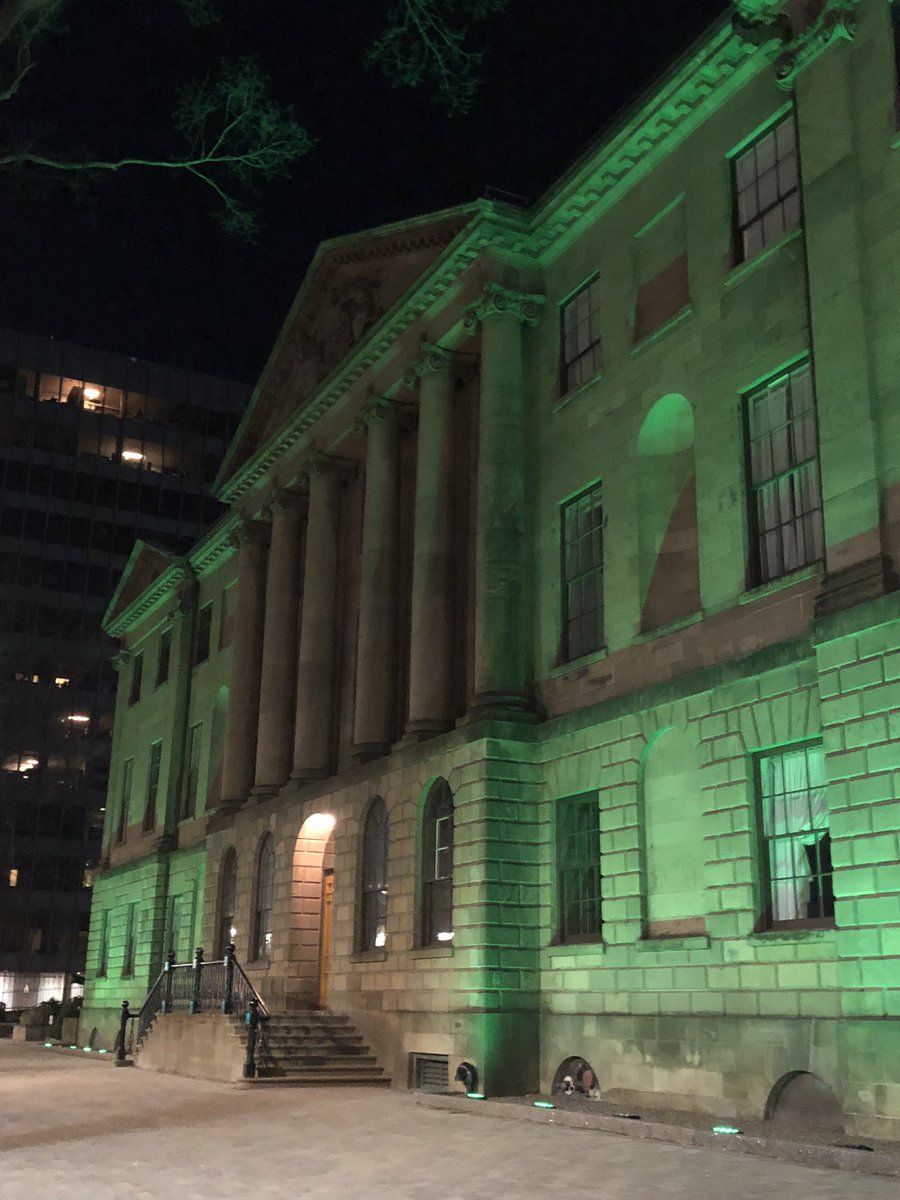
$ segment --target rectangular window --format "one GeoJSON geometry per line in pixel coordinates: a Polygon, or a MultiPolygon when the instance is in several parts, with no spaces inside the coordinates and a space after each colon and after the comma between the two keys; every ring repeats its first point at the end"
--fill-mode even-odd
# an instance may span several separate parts
{"type": "Polygon", "coordinates": [[[211,602],[201,607],[198,612],[193,661],[195,666],[209,659],[211,629],[212,625],[213,607],[211,602]]]}
{"type": "Polygon", "coordinates": [[[132,902],[127,906],[122,977],[134,976],[135,971],[138,902],[132,902]]]}
{"type": "Polygon", "coordinates": [[[193,818],[196,814],[202,735],[202,724],[198,723],[190,727],[188,735],[188,741],[186,757],[184,787],[182,803],[182,819],[193,818]]]}
{"type": "Polygon", "coordinates": [[[733,158],[733,171],[735,262],[743,262],[753,257],[764,248],[777,242],[788,232],[800,226],[801,219],[799,179],[795,119],[792,111],[784,117],[733,158]]]}
{"type": "Polygon", "coordinates": [[[600,289],[599,279],[595,278],[582,286],[577,292],[561,305],[561,391],[565,395],[595,375],[601,370],[600,289]]]}
{"type": "Polygon", "coordinates": [[[748,471],[750,492],[749,503],[754,560],[755,583],[765,583],[824,558],[821,490],[819,476],[816,410],[810,366],[807,362],[754,391],[746,397],[748,471]]]}
{"type": "Polygon", "coordinates": [[[148,769],[147,790],[143,827],[144,831],[149,831],[155,828],[156,822],[156,813],[161,757],[161,742],[157,741],[151,744],[148,769]]]}
{"type": "Polygon", "coordinates": [[[141,692],[142,675],[143,667],[143,652],[135,655],[132,667],[131,681],[128,701],[129,705],[133,705],[139,701],[141,692]]]}
{"type": "Polygon", "coordinates": [[[156,688],[167,682],[169,675],[172,639],[172,628],[164,630],[160,638],[157,664],[156,681],[156,688]]]}
{"type": "Polygon", "coordinates": [[[601,485],[597,484],[561,506],[561,535],[562,661],[568,662],[600,649],[604,646],[603,561],[603,514],[601,485]]]}
{"type": "Polygon", "coordinates": [[[126,839],[131,800],[134,762],[133,758],[128,758],[123,765],[122,779],[116,836],[116,842],[121,845],[126,839]]]}
{"type": "Polygon", "coordinates": [[[767,888],[766,921],[772,927],[833,924],[834,902],[823,747],[820,743],[809,743],[762,754],[757,758],[757,784],[761,815],[763,877],[767,888]]]}
{"type": "Polygon", "coordinates": [[[99,914],[99,939],[97,969],[97,977],[106,977],[108,970],[109,932],[109,913],[107,909],[99,914]]]}
{"type": "Polygon", "coordinates": [[[567,798],[559,801],[557,808],[557,864],[558,942],[563,943],[599,941],[602,928],[599,805],[597,794],[567,798]]]}

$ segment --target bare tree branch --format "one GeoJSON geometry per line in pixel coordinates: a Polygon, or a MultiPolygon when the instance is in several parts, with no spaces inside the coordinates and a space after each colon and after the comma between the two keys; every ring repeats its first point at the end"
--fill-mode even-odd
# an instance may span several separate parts
{"type": "Polygon", "coordinates": [[[174,117],[176,129],[185,136],[189,152],[176,158],[128,157],[113,160],[91,159],[73,161],[27,148],[0,153],[0,168],[28,166],[56,172],[115,172],[128,168],[150,168],[191,173],[214,191],[222,206],[215,217],[229,231],[251,236],[256,232],[256,219],[242,198],[255,180],[283,175],[314,143],[294,118],[292,109],[278,104],[268,95],[267,80],[252,58],[236,64],[223,64],[219,76],[196,81],[182,89],[174,117]]]}
{"type": "Polygon", "coordinates": [[[390,25],[369,51],[368,64],[379,66],[387,78],[396,86],[417,87],[427,82],[435,86],[439,98],[450,112],[465,112],[472,106],[478,83],[477,72],[484,54],[467,48],[466,41],[477,22],[504,8],[508,0],[399,0],[390,13],[390,25]]]}

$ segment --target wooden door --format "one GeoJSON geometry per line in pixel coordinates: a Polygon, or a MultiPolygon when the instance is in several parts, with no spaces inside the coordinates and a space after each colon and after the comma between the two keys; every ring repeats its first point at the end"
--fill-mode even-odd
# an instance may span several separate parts
{"type": "Polygon", "coordinates": [[[327,1007],[332,925],[334,875],[332,870],[326,870],[323,875],[320,932],[319,976],[319,1007],[323,1008],[327,1007]]]}

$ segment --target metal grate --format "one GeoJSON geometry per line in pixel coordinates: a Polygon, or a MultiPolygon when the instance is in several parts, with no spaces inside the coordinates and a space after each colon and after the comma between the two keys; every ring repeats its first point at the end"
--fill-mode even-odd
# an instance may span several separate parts
{"type": "Polygon", "coordinates": [[[443,1093],[449,1091],[449,1059],[447,1055],[419,1054],[410,1054],[410,1086],[415,1089],[433,1093],[443,1093]]]}

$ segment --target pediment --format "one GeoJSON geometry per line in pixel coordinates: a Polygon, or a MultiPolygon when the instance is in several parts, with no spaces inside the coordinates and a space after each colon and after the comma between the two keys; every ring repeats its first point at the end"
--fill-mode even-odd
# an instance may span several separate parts
{"type": "Polygon", "coordinates": [[[106,629],[141,596],[149,589],[153,582],[178,560],[178,555],[158,548],[138,539],[132,551],[103,619],[103,624],[106,629]]]}
{"type": "Polygon", "coordinates": [[[313,260],[224,463],[217,484],[229,479],[340,364],[377,324],[386,316],[469,222],[474,211],[472,206],[400,225],[323,243],[313,260]]]}

